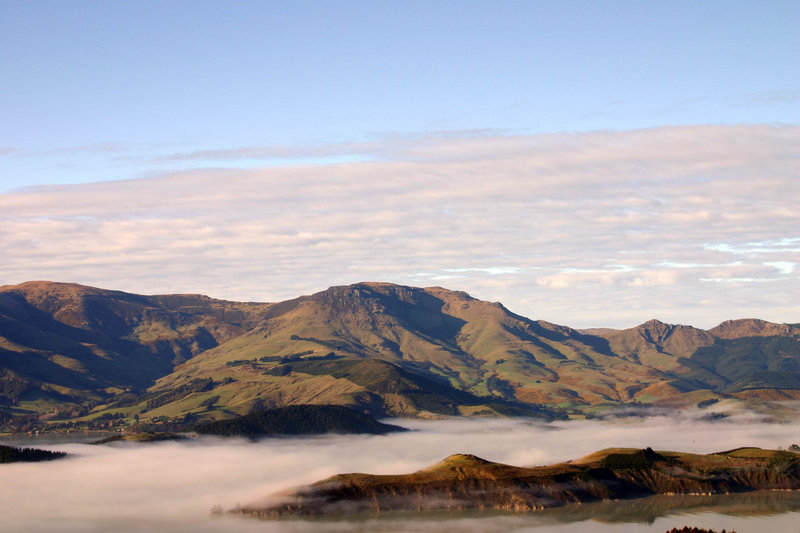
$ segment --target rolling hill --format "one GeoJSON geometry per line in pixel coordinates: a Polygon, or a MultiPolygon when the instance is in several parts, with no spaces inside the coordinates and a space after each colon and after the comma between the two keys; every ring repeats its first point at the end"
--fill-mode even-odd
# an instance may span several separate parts
{"type": "Polygon", "coordinates": [[[768,400],[800,398],[800,327],[751,319],[728,321],[709,331],[651,320],[632,329],[580,331],[514,314],[501,304],[477,300],[467,294],[438,287],[418,288],[382,283],[357,283],[278,303],[236,303],[195,295],[145,296],[62,283],[34,282],[0,288],[0,408],[11,414],[36,413],[45,417],[109,417],[201,420],[227,418],[254,410],[298,404],[333,404],[353,407],[376,416],[415,416],[505,414],[553,417],[561,415],[551,409],[581,410],[635,403],[685,405],[725,397],[768,400]]]}
{"type": "Polygon", "coordinates": [[[407,475],[372,475],[360,473],[342,474],[280,494],[276,494],[260,502],[230,509],[230,513],[266,519],[302,516],[341,515],[363,513],[376,514],[389,511],[447,511],[471,509],[518,512],[527,512],[560,506],[598,501],[636,498],[658,494],[722,494],[761,490],[792,490],[800,488],[800,456],[792,452],[747,448],[707,455],[639,449],[614,448],[599,451],[576,461],[537,467],[518,467],[493,462],[468,454],[456,454],[429,468],[407,475]]]}

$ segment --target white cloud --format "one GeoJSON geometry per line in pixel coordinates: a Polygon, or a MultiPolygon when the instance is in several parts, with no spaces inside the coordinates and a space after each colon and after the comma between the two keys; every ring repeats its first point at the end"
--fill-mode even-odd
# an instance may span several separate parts
{"type": "MultiPolygon", "coordinates": [[[[208,169],[135,180],[34,188],[0,195],[0,278],[7,284],[33,279],[65,280],[136,292],[202,292],[220,298],[274,301],[366,279],[416,284],[448,280],[447,286],[503,303],[516,312],[573,326],[629,326],[655,316],[705,327],[734,316],[756,316],[775,321],[800,321],[800,307],[790,295],[796,286],[796,272],[787,266],[800,262],[797,168],[800,151],[800,128],[760,126],[696,126],[633,131],[526,136],[483,136],[386,139],[378,150],[385,161],[240,170],[208,169]],[[731,283],[706,283],[708,279],[739,280],[731,283]],[[743,283],[747,280],[770,279],[771,283],[743,283]]],[[[342,151],[342,146],[314,148],[320,154],[342,151]]]]}
{"type": "Polygon", "coordinates": [[[779,261],[775,262],[765,262],[764,265],[773,267],[781,274],[790,274],[794,272],[796,265],[795,263],[787,261],[779,261]]]}
{"type": "MultiPolygon", "coordinates": [[[[493,419],[421,421],[398,421],[416,431],[384,436],[328,436],[300,439],[268,439],[258,442],[204,438],[197,441],[103,446],[64,444],[43,447],[71,452],[72,458],[51,462],[2,465],[9,482],[0,483],[0,512],[3,531],[120,532],[168,531],[305,533],[320,531],[401,531],[440,532],[463,530],[461,517],[419,516],[409,525],[401,515],[355,525],[347,521],[256,521],[237,517],[209,518],[209,510],[217,504],[227,508],[261,499],[270,494],[345,472],[409,473],[431,465],[454,453],[472,453],[490,460],[517,465],[539,465],[579,458],[597,450],[617,446],[709,453],[745,446],[784,448],[797,441],[798,423],[770,424],[759,421],[759,417],[737,412],[730,406],[719,404],[714,410],[731,412],[731,418],[717,423],[704,422],[688,413],[673,417],[658,416],[610,421],[578,421],[544,424],[528,420],[493,419]]],[[[515,528],[493,513],[466,531],[522,531],[548,522],[539,522],[540,514],[513,516],[515,528]]],[[[583,522],[557,531],[603,531],[601,522],[583,522]]],[[[741,520],[735,523],[737,531],[749,530],[741,520]]]]}

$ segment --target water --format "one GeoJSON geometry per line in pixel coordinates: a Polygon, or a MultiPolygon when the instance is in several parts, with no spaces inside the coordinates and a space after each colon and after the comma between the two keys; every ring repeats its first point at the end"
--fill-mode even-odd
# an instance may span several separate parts
{"type": "Polygon", "coordinates": [[[386,436],[328,436],[300,439],[267,439],[257,442],[206,437],[187,442],[125,443],[97,446],[44,436],[5,443],[66,451],[71,457],[53,462],[0,465],[0,531],[31,532],[149,532],[190,530],[201,533],[250,532],[288,533],[335,532],[535,532],[662,532],[687,525],[746,533],[800,531],[800,492],[761,492],[722,496],[659,496],[628,501],[587,504],[518,515],[473,512],[453,513],[403,513],[353,519],[263,521],[235,516],[212,517],[209,512],[216,504],[226,509],[342,472],[403,473],[422,469],[453,453],[472,453],[499,462],[524,465],[545,464],[579,457],[609,446],[652,447],[705,453],[749,445],[771,448],[786,447],[800,439],[800,423],[768,424],[749,414],[714,423],[685,416],[606,422],[591,421],[544,424],[528,420],[393,421],[416,431],[386,436]]]}

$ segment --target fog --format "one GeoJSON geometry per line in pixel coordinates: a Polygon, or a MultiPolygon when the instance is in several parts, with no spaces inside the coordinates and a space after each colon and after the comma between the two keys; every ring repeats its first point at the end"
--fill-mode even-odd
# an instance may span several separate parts
{"type": "MultiPolygon", "coordinates": [[[[268,532],[357,531],[578,531],[581,523],[563,524],[547,515],[476,515],[404,517],[358,521],[338,520],[322,522],[297,520],[266,522],[232,516],[212,517],[209,512],[216,504],[226,509],[261,499],[273,493],[343,472],[404,473],[424,468],[454,453],[472,453],[487,459],[517,465],[537,465],[577,458],[604,447],[625,446],[708,453],[743,446],[786,447],[800,440],[800,422],[769,424],[756,415],[739,413],[717,422],[702,421],[693,413],[669,417],[629,418],[610,421],[575,421],[546,424],[529,420],[457,419],[435,421],[393,420],[415,431],[385,436],[326,436],[311,438],[266,439],[256,442],[205,437],[189,441],[150,443],[120,443],[98,446],[76,443],[43,444],[40,440],[24,444],[73,454],[70,458],[53,462],[0,465],[0,528],[4,531],[174,531],[191,529],[199,532],[250,531],[268,532]]],[[[591,522],[592,531],[656,531],[687,524],[686,516],[676,521],[661,519],[650,525],[637,524],[635,530],[624,524],[591,522]]],[[[750,518],[752,531],[765,530],[761,522],[775,517],[750,518]]],[[[724,516],[712,515],[718,529],[732,527],[724,516]]],[[[693,515],[688,522],[701,526],[708,517],[693,515]]],[[[735,521],[737,532],[748,531],[747,526],[735,521]]]]}

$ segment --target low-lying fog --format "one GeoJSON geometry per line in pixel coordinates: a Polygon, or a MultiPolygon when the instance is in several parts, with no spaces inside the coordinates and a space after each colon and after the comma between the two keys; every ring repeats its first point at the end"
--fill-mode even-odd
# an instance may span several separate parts
{"type": "MultiPolygon", "coordinates": [[[[267,439],[256,442],[205,437],[192,441],[138,444],[130,443],[96,446],[73,443],[45,445],[36,440],[23,444],[68,452],[73,457],[52,462],[0,465],[0,529],[4,531],[170,531],[191,530],[200,532],[235,531],[283,532],[328,531],[516,531],[533,530],[537,532],[579,530],[581,525],[546,525],[529,516],[462,517],[449,519],[371,520],[356,524],[342,520],[322,523],[297,521],[264,522],[232,516],[211,517],[209,511],[217,504],[225,509],[264,498],[269,494],[345,472],[405,473],[424,468],[455,452],[472,453],[487,459],[517,465],[539,465],[577,458],[604,447],[625,446],[709,453],[743,446],[784,447],[800,441],[800,423],[768,424],[755,415],[740,414],[713,423],[688,415],[544,424],[530,420],[458,419],[438,421],[398,420],[392,421],[416,431],[386,436],[332,436],[298,439],[267,439]]],[[[669,527],[687,525],[686,516],[667,522],[660,518],[653,526],[639,525],[638,530],[664,531],[669,527]]],[[[592,523],[592,531],[632,531],[629,525],[592,523]]],[[[739,533],[746,531],[739,522],[721,523],[715,518],[718,530],[735,524],[739,533]]],[[[690,525],[703,525],[703,515],[688,517],[690,525]]],[[[753,531],[765,528],[753,521],[753,531]]]]}

